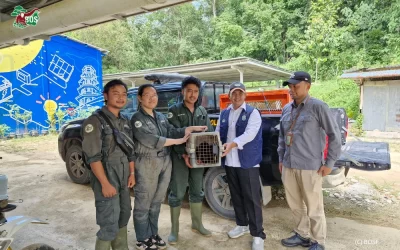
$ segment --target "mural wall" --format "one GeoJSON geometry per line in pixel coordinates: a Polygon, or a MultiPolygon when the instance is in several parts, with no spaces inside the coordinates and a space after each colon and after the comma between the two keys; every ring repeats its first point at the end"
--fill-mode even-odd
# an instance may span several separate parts
{"type": "Polygon", "coordinates": [[[63,36],[53,36],[50,41],[36,40],[25,46],[16,46],[0,50],[0,125],[5,124],[11,128],[11,132],[18,134],[26,133],[33,130],[40,132],[60,127],[64,121],[76,118],[86,117],[95,109],[102,106],[102,53],[97,49],[69,39],[63,36]]]}

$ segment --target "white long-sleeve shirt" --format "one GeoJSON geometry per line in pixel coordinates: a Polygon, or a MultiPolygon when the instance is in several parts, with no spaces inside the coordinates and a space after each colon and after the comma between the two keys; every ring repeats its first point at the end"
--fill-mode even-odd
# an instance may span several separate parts
{"type": "MultiPolygon", "coordinates": [[[[239,146],[232,149],[226,156],[225,166],[237,167],[241,167],[240,164],[238,152],[238,149],[242,150],[244,145],[253,140],[256,136],[261,126],[262,122],[261,116],[258,111],[254,109],[249,118],[247,126],[244,133],[238,137],[236,137],[236,123],[238,119],[241,119],[240,115],[243,109],[246,110],[246,103],[244,102],[238,109],[234,110],[232,105],[229,105],[227,109],[230,110],[229,115],[229,125],[227,137],[227,143],[234,142],[239,146]]],[[[217,126],[215,131],[220,132],[220,124],[221,116],[218,120],[217,126]]],[[[259,163],[257,165],[253,167],[259,167],[259,163]]]]}

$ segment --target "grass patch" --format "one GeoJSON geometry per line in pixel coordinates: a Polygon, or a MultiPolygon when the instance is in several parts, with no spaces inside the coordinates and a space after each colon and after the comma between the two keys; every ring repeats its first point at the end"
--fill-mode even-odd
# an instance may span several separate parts
{"type": "Polygon", "coordinates": [[[391,152],[400,152],[400,143],[389,143],[389,148],[391,152]]]}
{"type": "Polygon", "coordinates": [[[376,190],[381,193],[385,193],[388,192],[392,195],[396,196],[397,195],[397,191],[393,188],[394,183],[391,183],[386,181],[385,180],[383,184],[378,184],[373,181],[369,181],[369,184],[376,190]]]}
{"type": "Polygon", "coordinates": [[[310,90],[310,95],[314,97],[322,100],[328,104],[332,108],[344,108],[348,116],[353,119],[356,119],[359,113],[359,100],[360,96],[359,92],[359,88],[352,80],[337,79],[333,80],[323,81],[316,84],[313,83],[310,90]]]}
{"type": "Polygon", "coordinates": [[[12,153],[24,151],[34,151],[38,150],[47,152],[57,150],[57,141],[58,135],[46,135],[48,136],[30,137],[29,137],[14,139],[0,141],[0,150],[12,153]]]}

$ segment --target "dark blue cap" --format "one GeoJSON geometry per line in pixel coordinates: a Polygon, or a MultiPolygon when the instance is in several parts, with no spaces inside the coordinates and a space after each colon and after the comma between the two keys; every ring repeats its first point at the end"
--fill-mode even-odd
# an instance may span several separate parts
{"type": "Polygon", "coordinates": [[[294,72],[287,81],[283,82],[283,86],[287,86],[289,84],[295,84],[299,83],[303,81],[307,82],[311,84],[311,76],[306,72],[300,71],[296,71],[298,72],[294,72]]]}

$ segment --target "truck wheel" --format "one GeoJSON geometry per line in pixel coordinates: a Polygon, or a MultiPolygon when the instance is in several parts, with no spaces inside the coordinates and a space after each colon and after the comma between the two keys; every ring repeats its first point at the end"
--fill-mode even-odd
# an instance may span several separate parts
{"type": "Polygon", "coordinates": [[[330,174],[324,177],[323,178],[322,187],[325,188],[332,188],[344,183],[346,178],[345,173],[345,169],[344,167],[340,167],[335,169],[330,173],[330,174]]]}
{"type": "Polygon", "coordinates": [[[205,197],[209,205],[214,212],[220,216],[229,219],[235,219],[235,214],[232,203],[231,199],[230,192],[226,178],[226,174],[224,168],[220,167],[209,168],[206,174],[204,180],[205,197]]]}
{"type": "Polygon", "coordinates": [[[90,182],[89,170],[85,167],[82,156],[82,150],[81,146],[76,145],[72,145],[67,151],[66,158],[66,167],[68,174],[72,181],[78,184],[86,184],[90,182]]]}
{"type": "Polygon", "coordinates": [[[20,250],[55,250],[54,248],[45,244],[44,244],[38,243],[40,244],[33,244],[23,248],[23,249],[20,250]]]}

